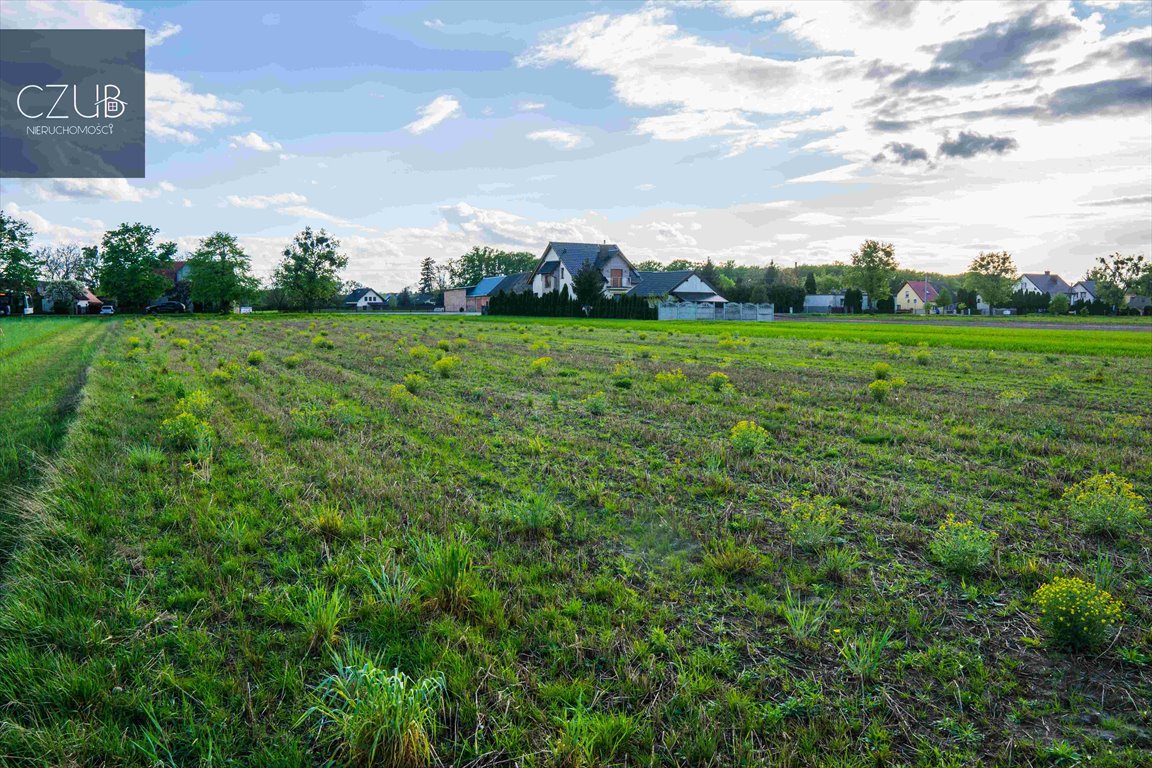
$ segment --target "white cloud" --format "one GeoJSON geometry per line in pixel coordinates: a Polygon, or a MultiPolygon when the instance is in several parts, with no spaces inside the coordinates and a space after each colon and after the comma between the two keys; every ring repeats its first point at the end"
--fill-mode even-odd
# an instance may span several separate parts
{"type": "Polygon", "coordinates": [[[9,215],[27,222],[35,233],[34,241],[39,245],[58,245],[70,243],[88,244],[99,240],[105,227],[102,221],[80,217],[75,220],[85,224],[84,228],[53,223],[34,210],[24,208],[16,203],[8,203],[3,207],[9,215]]]}
{"type": "Polygon", "coordinates": [[[262,209],[284,205],[299,205],[307,202],[307,198],[297,193],[286,192],[267,195],[253,195],[249,196],[229,195],[225,198],[226,202],[235,207],[262,209]]]}
{"type": "Polygon", "coordinates": [[[249,132],[248,134],[230,136],[230,148],[245,148],[260,152],[269,152],[278,151],[282,149],[281,143],[266,140],[256,132],[249,132]]]}
{"type": "Polygon", "coordinates": [[[655,185],[650,183],[641,183],[643,184],[636,185],[635,189],[639,191],[650,191],[655,189],[655,185]]]}
{"type": "Polygon", "coordinates": [[[460,104],[454,97],[447,95],[441,95],[418,111],[420,118],[404,127],[412,134],[420,134],[449,119],[463,114],[460,104]]]}
{"type": "Polygon", "coordinates": [[[518,104],[518,109],[521,111],[537,111],[545,109],[546,105],[542,102],[530,101],[523,101],[518,104]]]}
{"type": "Polygon", "coordinates": [[[195,93],[188,83],[171,74],[148,72],[146,76],[147,102],[147,129],[150,134],[163,139],[172,139],[188,144],[198,142],[197,133],[238,122],[241,104],[225,100],[210,94],[195,93]]]}
{"type": "Polygon", "coordinates": [[[423,25],[429,28],[438,30],[443,29],[445,25],[443,21],[437,18],[433,19],[423,21],[423,25]]]}
{"type": "Polygon", "coordinates": [[[307,220],[318,220],[330,224],[357,229],[368,232],[376,232],[374,228],[361,225],[351,221],[319,210],[305,205],[291,205],[278,208],[277,211],[285,215],[307,220]]]}
{"type": "Polygon", "coordinates": [[[527,134],[527,138],[534,141],[540,141],[548,143],[559,149],[567,150],[574,149],[580,146],[584,143],[584,138],[580,135],[571,131],[552,129],[554,130],[543,130],[532,132],[527,134]]]}
{"type": "Polygon", "coordinates": [[[172,192],[176,187],[165,181],[153,188],[135,185],[123,178],[62,178],[42,181],[33,187],[33,192],[41,201],[54,202],[82,199],[88,199],[109,202],[138,202],[158,196],[162,192],[172,192]]]}

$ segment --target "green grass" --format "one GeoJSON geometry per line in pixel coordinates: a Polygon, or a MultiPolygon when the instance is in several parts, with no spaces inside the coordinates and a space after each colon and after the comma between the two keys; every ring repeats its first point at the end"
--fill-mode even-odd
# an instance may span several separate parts
{"type": "Polygon", "coordinates": [[[70,417],[76,405],[88,366],[101,345],[110,324],[71,318],[23,319],[6,319],[0,326],[0,459],[0,574],[14,542],[19,524],[21,502],[27,495],[23,489],[34,484],[44,461],[55,453],[67,431],[70,417]]]}
{"type": "MultiPolygon", "coordinates": [[[[294,316],[123,320],[123,326],[69,325],[88,344],[101,344],[67,437],[42,475],[3,584],[0,629],[0,761],[17,765],[444,765],[599,766],[1053,765],[1073,758],[1109,768],[1140,764],[1150,748],[1152,537],[1146,524],[1117,537],[1092,535],[1060,503],[1066,487],[1112,470],[1152,497],[1152,356],[1100,351],[1094,331],[1067,331],[1076,344],[1052,351],[1061,331],[907,326],[879,331],[841,324],[713,325],[415,317],[294,316]],[[1055,575],[1100,582],[1124,605],[1120,632],[1090,654],[1071,654],[1043,634],[1032,595],[1055,575]],[[930,549],[934,534],[950,513],[996,535],[990,559],[961,577],[947,571],[930,549]],[[867,391],[880,361],[899,385],[879,403],[867,391]],[[730,436],[739,421],[755,422],[766,435],[739,451],[730,436]],[[542,341],[553,361],[544,375],[530,374],[542,341]],[[680,369],[685,382],[668,388],[655,374],[680,369]],[[448,353],[459,360],[445,378],[433,366],[448,353]],[[919,340],[932,346],[930,365],[916,362],[919,340]]],[[[43,365],[64,341],[49,333],[27,347],[43,365]]],[[[1132,331],[1102,334],[1099,344],[1126,350],[1132,331]]],[[[24,384],[21,411],[5,410],[6,421],[39,403],[24,384]]]]}

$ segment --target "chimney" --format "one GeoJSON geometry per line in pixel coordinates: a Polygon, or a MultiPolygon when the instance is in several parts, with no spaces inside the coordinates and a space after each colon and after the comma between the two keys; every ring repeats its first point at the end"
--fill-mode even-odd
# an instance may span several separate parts
{"type": "Polygon", "coordinates": [[[1046,276],[1050,276],[1050,270],[1045,270],[1044,273],[1046,276]]]}

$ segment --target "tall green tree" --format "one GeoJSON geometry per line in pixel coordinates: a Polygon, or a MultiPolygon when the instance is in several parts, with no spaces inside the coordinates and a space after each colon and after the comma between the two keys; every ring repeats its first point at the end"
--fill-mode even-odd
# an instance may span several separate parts
{"type": "Polygon", "coordinates": [[[538,259],[535,255],[525,252],[509,252],[485,246],[475,246],[469,252],[450,262],[448,266],[448,272],[451,283],[456,286],[473,286],[486,276],[507,275],[527,271],[534,267],[538,259]]]}
{"type": "Polygon", "coordinates": [[[665,270],[665,265],[655,260],[648,260],[635,264],[636,271],[647,272],[656,272],[665,270]]]}
{"type": "Polygon", "coordinates": [[[436,290],[437,284],[437,271],[435,261],[430,257],[426,257],[421,261],[421,266],[419,286],[421,292],[426,293],[432,293],[436,290]]]}
{"type": "Polygon", "coordinates": [[[587,261],[573,276],[572,285],[577,301],[584,306],[590,306],[603,296],[603,291],[605,280],[600,270],[596,269],[591,261],[587,261]]]}
{"type": "Polygon", "coordinates": [[[99,249],[99,265],[97,269],[97,279],[102,294],[113,297],[121,307],[140,308],[157,299],[172,284],[162,271],[172,263],[176,248],[175,242],[156,242],[157,228],[138,223],[126,224],[105,233],[99,249]]]}
{"type": "Polygon", "coordinates": [[[196,250],[188,259],[191,300],[221,312],[227,312],[233,305],[250,301],[257,293],[259,286],[258,281],[251,275],[251,260],[232,234],[218,232],[200,240],[196,250]]]}
{"type": "Polygon", "coordinates": [[[966,287],[974,291],[993,308],[1007,306],[1011,298],[1013,285],[1018,278],[1017,268],[1011,255],[1006,251],[999,252],[982,252],[970,263],[965,281],[966,287]]]}
{"type": "Polygon", "coordinates": [[[311,311],[328,302],[341,286],[339,271],[347,266],[348,258],[340,252],[340,242],[322,229],[315,232],[307,226],[283,251],[283,258],[275,270],[273,279],[275,285],[283,291],[291,304],[311,311]]]}
{"type": "Polygon", "coordinates": [[[1097,265],[1088,271],[1087,278],[1097,282],[1097,298],[1115,310],[1122,309],[1126,302],[1125,298],[1128,293],[1147,295],[1144,291],[1149,288],[1148,283],[1152,283],[1152,264],[1146,261],[1143,255],[1124,255],[1117,252],[1105,257],[1097,257],[1097,265]]]}
{"type": "Polygon", "coordinates": [[[31,249],[31,241],[35,233],[28,223],[7,214],[0,209],[0,291],[22,294],[34,290],[42,265],[38,257],[31,249]]]}
{"type": "Polygon", "coordinates": [[[807,275],[804,286],[807,294],[816,294],[818,291],[815,273],[810,271],[807,275]]]}
{"type": "Polygon", "coordinates": [[[878,302],[891,297],[891,280],[898,267],[893,244],[870,239],[863,242],[857,251],[850,256],[852,266],[849,275],[852,286],[867,294],[873,306],[878,302]]]}

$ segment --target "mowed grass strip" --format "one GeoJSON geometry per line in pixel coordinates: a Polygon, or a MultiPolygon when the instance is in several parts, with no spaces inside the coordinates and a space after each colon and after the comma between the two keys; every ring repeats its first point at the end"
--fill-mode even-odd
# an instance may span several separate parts
{"type": "Polygon", "coordinates": [[[104,342],[111,325],[96,320],[54,319],[6,320],[0,329],[0,486],[0,574],[12,547],[18,539],[18,506],[30,494],[43,461],[56,451],[67,431],[70,417],[78,400],[88,366],[104,342]]]}
{"type": "Polygon", "coordinates": [[[1146,526],[1116,537],[1086,533],[1060,500],[1065,489],[1088,476],[1115,470],[1148,497],[1152,482],[1147,359],[1127,357],[711,334],[709,330],[590,323],[322,316],[131,321],[95,365],[76,423],[33,507],[38,513],[5,583],[0,623],[0,755],[34,764],[457,765],[866,765],[1051,764],[1071,756],[1104,766],[1136,765],[1144,750],[1149,655],[1150,537],[1146,526]],[[1124,606],[1123,628],[1106,649],[1071,657],[1043,640],[1030,595],[1053,575],[1077,576],[1107,588],[1124,606]],[[940,526],[985,534],[974,556],[944,558],[940,526]],[[1090,700],[1106,733],[1081,718],[1090,700]],[[869,386],[879,379],[891,387],[882,401],[869,386]]]}

